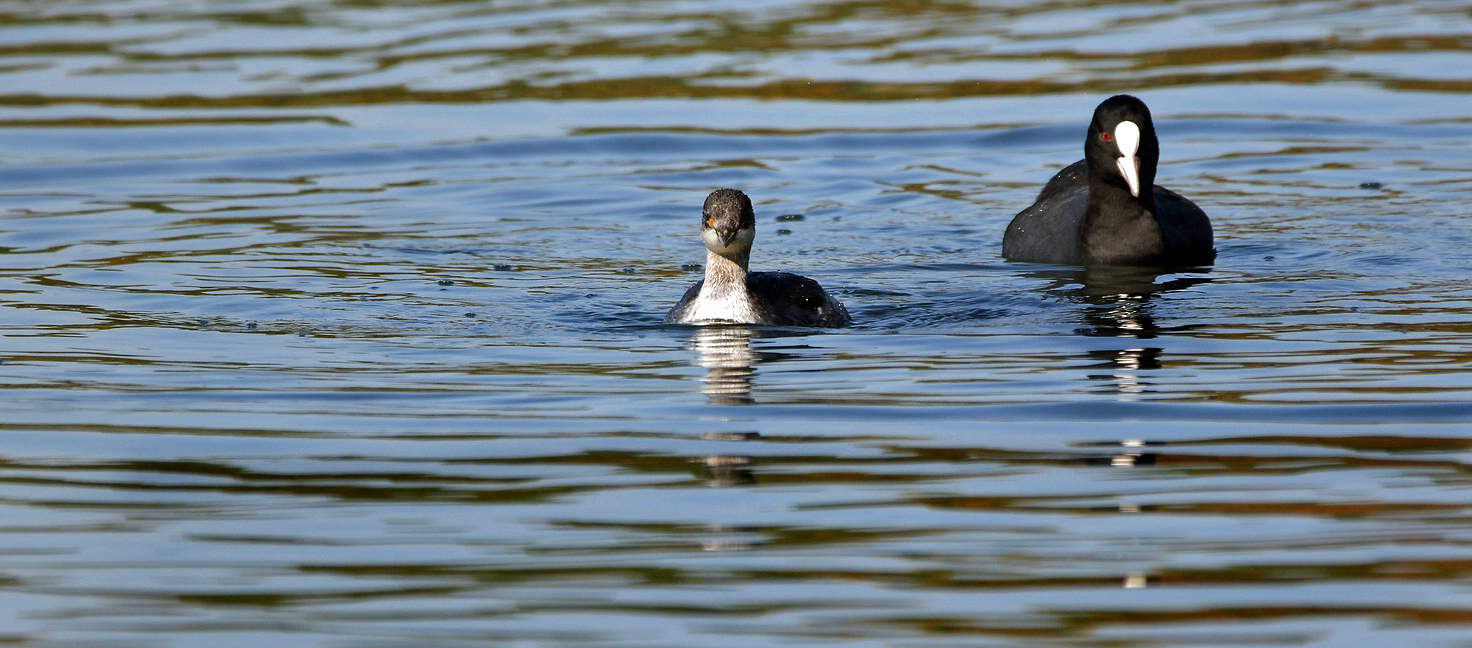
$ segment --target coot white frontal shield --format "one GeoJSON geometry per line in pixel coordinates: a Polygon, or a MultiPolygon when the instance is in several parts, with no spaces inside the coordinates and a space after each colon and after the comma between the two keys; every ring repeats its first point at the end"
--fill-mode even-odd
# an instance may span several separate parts
{"type": "Polygon", "coordinates": [[[1122,155],[1117,162],[1120,173],[1125,179],[1132,195],[1138,197],[1140,193],[1139,180],[1139,160],[1137,156],[1140,140],[1140,129],[1135,122],[1126,120],[1119,123],[1114,130],[1114,139],[1122,155]]]}

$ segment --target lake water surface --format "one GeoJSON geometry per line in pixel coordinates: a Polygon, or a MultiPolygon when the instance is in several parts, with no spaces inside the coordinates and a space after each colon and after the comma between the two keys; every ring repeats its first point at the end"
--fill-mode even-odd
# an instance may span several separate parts
{"type": "Polygon", "coordinates": [[[6,0],[0,12],[0,644],[52,647],[243,646],[1001,647],[1472,646],[1472,15],[1464,2],[955,2],[918,0],[717,2],[6,0]],[[1002,230],[1055,170],[1077,159],[1092,107],[1118,91],[1147,100],[1163,141],[1159,183],[1191,197],[1213,217],[1220,256],[1215,267],[1166,274],[1011,263],[1000,258],[1002,230]],[[811,275],[846,303],[856,322],[844,330],[661,326],[661,315],[700,274],[699,207],[708,190],[739,186],[757,202],[756,267],[811,275]]]}

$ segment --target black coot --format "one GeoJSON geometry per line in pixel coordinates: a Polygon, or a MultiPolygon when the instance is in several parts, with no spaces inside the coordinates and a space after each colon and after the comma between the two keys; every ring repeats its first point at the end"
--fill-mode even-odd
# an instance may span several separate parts
{"type": "Polygon", "coordinates": [[[1090,265],[1190,266],[1211,264],[1215,257],[1212,228],[1207,215],[1191,201],[1169,190],[1153,184],[1159,155],[1159,144],[1147,106],[1134,96],[1118,95],[1104,101],[1096,108],[1084,145],[1085,158],[1061,170],[1044,186],[1035,203],[1014,217],[1004,235],[1003,256],[1012,261],[1090,265]]]}

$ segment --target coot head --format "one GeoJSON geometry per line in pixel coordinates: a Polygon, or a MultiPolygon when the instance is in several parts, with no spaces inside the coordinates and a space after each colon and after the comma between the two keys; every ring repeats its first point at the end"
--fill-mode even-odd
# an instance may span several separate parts
{"type": "Polygon", "coordinates": [[[712,252],[726,256],[748,251],[754,239],[755,227],[754,211],[750,200],[741,190],[722,188],[710,193],[703,206],[701,238],[707,248],[712,252]]]}
{"type": "Polygon", "coordinates": [[[1129,95],[1116,95],[1104,101],[1096,108],[1085,145],[1085,153],[1091,176],[1107,184],[1125,189],[1133,196],[1146,201],[1151,196],[1159,155],[1159,144],[1149,110],[1142,100],[1129,95]]]}

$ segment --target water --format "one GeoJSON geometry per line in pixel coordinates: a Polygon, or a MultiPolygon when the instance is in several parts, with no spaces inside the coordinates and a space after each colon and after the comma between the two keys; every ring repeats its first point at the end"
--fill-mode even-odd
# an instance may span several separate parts
{"type": "Polygon", "coordinates": [[[934,2],[211,2],[62,0],[0,3],[0,642],[34,646],[1465,646],[1472,645],[1472,531],[1469,522],[1472,321],[1472,123],[1467,116],[1472,17],[1461,3],[1018,3],[989,6],[934,2]],[[1125,90],[1150,102],[1164,144],[1159,181],[1201,203],[1217,226],[1216,267],[1162,275],[1005,263],[1000,232],[1054,170],[1078,158],[1083,127],[1099,99],[1125,90]],[[699,275],[698,205],[715,186],[742,187],[758,204],[756,267],[807,273],[846,301],[856,325],[839,331],[661,326],[662,314],[699,275]]]}

